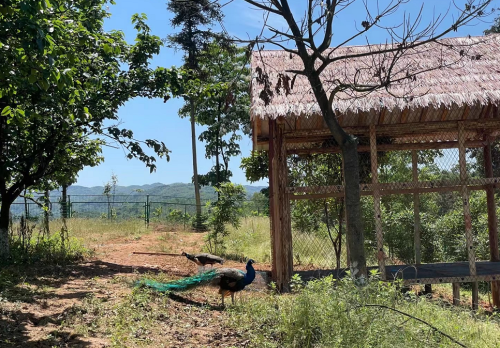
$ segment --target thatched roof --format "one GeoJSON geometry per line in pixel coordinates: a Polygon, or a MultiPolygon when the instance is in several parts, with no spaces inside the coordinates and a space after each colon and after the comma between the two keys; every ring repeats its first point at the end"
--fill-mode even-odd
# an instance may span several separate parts
{"type": "MultiPolygon", "coordinates": [[[[457,111],[467,109],[470,115],[468,119],[478,118],[482,106],[490,104],[500,105],[500,34],[478,37],[466,37],[442,39],[437,43],[430,43],[408,51],[395,65],[396,77],[403,78],[407,75],[430,69],[417,75],[416,80],[406,79],[391,85],[388,91],[382,89],[369,93],[340,92],[333,101],[333,107],[339,115],[344,115],[342,125],[379,124],[380,112],[384,109],[389,114],[400,114],[403,109],[409,110],[405,122],[419,122],[420,110],[429,107],[435,110],[451,109],[457,111]],[[441,69],[432,69],[441,65],[441,69]],[[363,121],[359,119],[363,113],[363,121]]],[[[297,56],[281,50],[265,50],[253,52],[251,61],[252,81],[251,91],[252,97],[251,118],[299,117],[318,116],[320,111],[308,81],[304,76],[297,76],[290,94],[286,95],[285,89],[275,90],[279,74],[290,70],[303,70],[302,60],[297,56]],[[257,68],[268,74],[272,85],[273,96],[268,106],[259,97],[264,85],[257,83],[257,68]]],[[[328,91],[336,86],[335,80],[345,83],[353,83],[355,77],[357,83],[372,84],[388,69],[392,59],[392,54],[377,54],[372,56],[343,59],[329,65],[322,74],[324,85],[328,91]]],[[[331,55],[337,57],[368,52],[376,52],[391,45],[341,47],[335,50],[331,55]]],[[[459,119],[463,117],[461,112],[454,117],[454,112],[448,112],[447,120],[459,119]]],[[[384,123],[397,123],[386,117],[384,123]]],[[[436,111],[436,117],[442,118],[441,112],[436,111]]],[[[287,77],[293,78],[294,73],[286,73],[287,77]]]]}

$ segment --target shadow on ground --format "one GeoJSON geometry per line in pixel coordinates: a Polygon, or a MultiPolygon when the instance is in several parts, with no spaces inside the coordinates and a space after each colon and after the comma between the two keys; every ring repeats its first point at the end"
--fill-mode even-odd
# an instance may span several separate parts
{"type": "MultiPolygon", "coordinates": [[[[83,280],[90,280],[96,277],[107,278],[112,278],[117,275],[136,274],[158,274],[162,270],[157,268],[127,266],[96,260],[80,264],[65,266],[48,266],[40,267],[32,266],[26,267],[16,266],[4,267],[0,272],[0,347],[24,347],[28,348],[63,347],[88,347],[96,345],[83,340],[82,337],[71,332],[58,330],[61,324],[75,308],[70,306],[61,311],[42,316],[36,308],[44,308],[47,300],[52,299],[66,300],[83,299],[92,291],[79,291],[60,294],[43,290],[48,288],[57,289],[76,279],[83,280]],[[49,330],[44,330],[44,337],[32,338],[28,332],[41,331],[42,327],[49,330]],[[30,286],[19,286],[24,284],[30,286]]],[[[186,276],[190,275],[179,272],[178,276],[186,276]]]]}

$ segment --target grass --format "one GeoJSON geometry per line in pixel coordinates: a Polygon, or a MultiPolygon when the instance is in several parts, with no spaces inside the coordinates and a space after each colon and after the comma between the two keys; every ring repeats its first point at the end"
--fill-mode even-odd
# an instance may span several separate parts
{"type": "MultiPolygon", "coordinates": [[[[270,222],[268,217],[251,217],[242,219],[241,225],[238,229],[228,226],[229,234],[224,239],[227,252],[224,256],[231,259],[240,260],[247,258],[252,258],[258,262],[271,263],[271,257],[270,222]]],[[[292,237],[293,247],[294,263],[296,270],[302,267],[335,268],[335,253],[330,239],[326,236],[311,234],[305,234],[294,231],[292,237]]],[[[345,245],[341,255],[341,266],[345,267],[346,256],[345,245]]]]}
{"type": "Polygon", "coordinates": [[[480,316],[459,308],[449,308],[409,294],[403,296],[396,285],[384,283],[374,280],[364,287],[356,287],[350,279],[336,282],[330,277],[320,280],[311,282],[299,289],[292,296],[282,296],[270,295],[264,299],[252,299],[230,310],[230,322],[238,333],[245,336],[251,342],[250,347],[294,347],[301,348],[318,347],[457,347],[458,345],[445,336],[426,325],[389,309],[393,308],[425,321],[469,347],[486,348],[497,347],[500,340],[499,316],[480,316]],[[368,305],[378,305],[381,307],[373,307],[368,305]]]}
{"type": "MultiPolygon", "coordinates": [[[[86,280],[84,290],[88,293],[82,301],[77,301],[56,318],[62,318],[54,337],[73,332],[88,338],[101,338],[115,347],[162,347],[181,346],[212,347],[218,345],[232,347],[316,347],[459,347],[448,338],[424,324],[388,309],[393,308],[425,321],[469,347],[489,348],[498,346],[500,339],[500,320],[497,314],[487,315],[480,311],[475,313],[463,308],[450,306],[446,300],[451,292],[451,286],[434,286],[437,299],[430,301],[413,293],[402,294],[397,284],[382,283],[375,279],[364,287],[356,287],[349,278],[338,282],[328,278],[303,284],[298,278],[293,279],[293,294],[279,295],[272,291],[245,291],[238,298],[236,306],[230,306],[224,311],[212,306],[220,302],[216,291],[200,288],[180,294],[186,302],[143,288],[133,288],[134,279],[146,277],[163,282],[173,279],[170,273],[122,275],[106,278],[93,277],[86,280]],[[366,305],[375,305],[388,307],[371,307],[366,305]]],[[[125,238],[132,241],[149,233],[141,221],[120,221],[69,219],[70,236],[77,238],[85,245],[106,244],[125,238]]],[[[243,219],[241,227],[236,230],[231,228],[225,241],[234,258],[251,257],[262,263],[270,262],[270,244],[269,219],[260,217],[243,219]]],[[[51,297],[60,279],[48,284],[35,279],[25,279],[21,273],[0,272],[0,295],[14,306],[4,313],[17,313],[24,304],[51,297]]],[[[302,259],[302,266],[311,263],[319,266],[323,261],[318,256],[318,247],[329,248],[329,241],[318,236],[302,235],[294,233],[294,257],[302,259]]],[[[171,246],[182,244],[193,246],[192,234],[187,232],[155,234],[158,251],[170,251],[171,246]]],[[[467,290],[462,290],[463,299],[471,297],[467,290]]],[[[51,227],[56,231],[59,222],[54,220],[51,227]]]]}
{"type": "MultiPolygon", "coordinates": [[[[86,245],[104,244],[114,239],[126,237],[131,240],[135,240],[142,235],[149,232],[143,221],[139,219],[119,220],[96,219],[72,218],[67,220],[67,226],[71,236],[80,240],[86,245]]],[[[53,220],[50,224],[51,231],[58,231],[62,226],[62,220],[53,220]]]]}

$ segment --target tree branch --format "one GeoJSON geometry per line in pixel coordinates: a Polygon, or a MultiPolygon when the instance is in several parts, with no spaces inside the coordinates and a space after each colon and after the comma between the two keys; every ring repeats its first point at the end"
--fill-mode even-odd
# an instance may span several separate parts
{"type": "Polygon", "coordinates": [[[357,308],[368,307],[372,307],[386,309],[393,311],[400,314],[417,321],[423,324],[428,326],[436,332],[446,337],[452,341],[454,343],[462,347],[467,348],[467,346],[466,346],[449,335],[440,330],[431,324],[425,321],[410,314],[403,312],[399,310],[385,305],[369,304],[364,304],[366,305],[360,305],[355,307],[357,308]]]}

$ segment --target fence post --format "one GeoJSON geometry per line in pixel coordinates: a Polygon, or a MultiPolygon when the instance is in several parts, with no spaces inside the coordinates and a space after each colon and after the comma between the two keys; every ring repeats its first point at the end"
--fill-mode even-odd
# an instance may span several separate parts
{"type": "Polygon", "coordinates": [[[185,232],[186,228],[186,224],[187,212],[187,206],[188,205],[184,204],[185,211],[183,220],[184,230],[185,232]]]}
{"type": "Polygon", "coordinates": [[[71,195],[68,195],[67,198],[68,199],[67,202],[67,209],[69,209],[68,216],[70,219],[72,216],[72,210],[71,195]]]}
{"type": "Polygon", "coordinates": [[[146,221],[147,227],[149,227],[150,217],[150,208],[149,193],[146,197],[146,221]]]}

